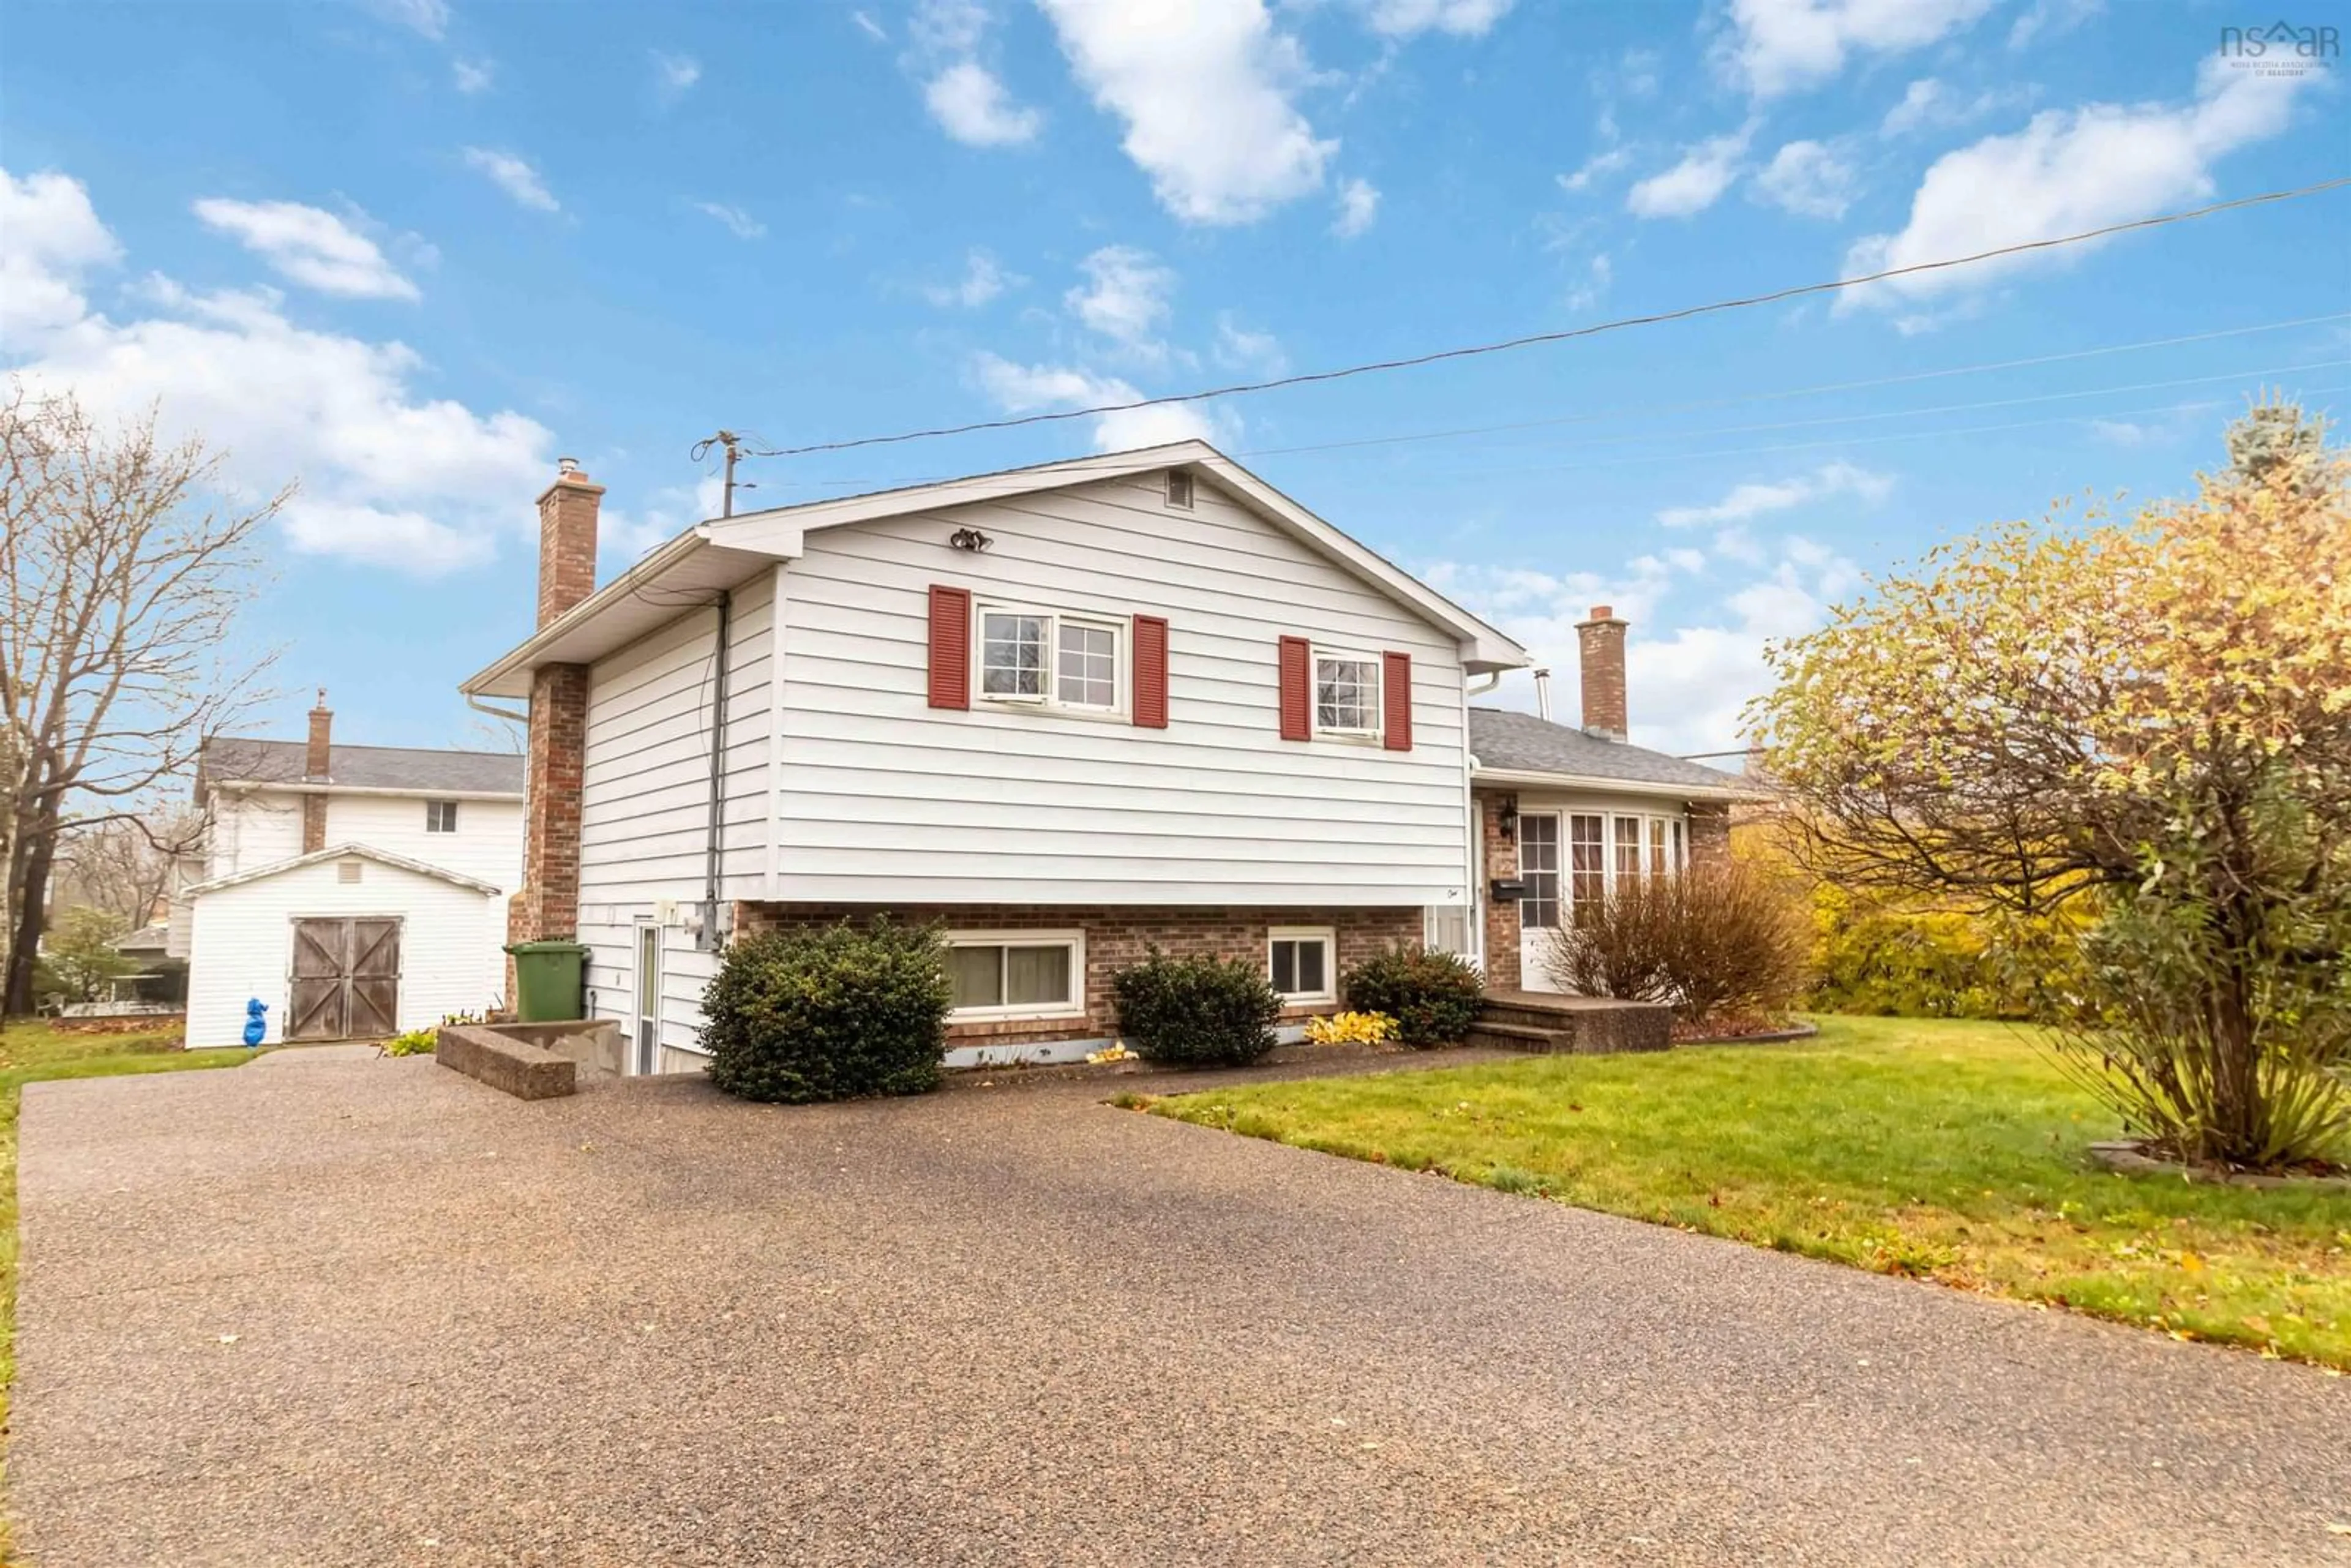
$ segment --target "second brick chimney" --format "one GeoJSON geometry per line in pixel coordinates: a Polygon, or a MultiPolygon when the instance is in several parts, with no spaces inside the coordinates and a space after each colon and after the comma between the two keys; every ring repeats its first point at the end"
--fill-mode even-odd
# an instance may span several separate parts
{"type": "MultiPolygon", "coordinates": [[[[549,664],[533,671],[527,756],[526,840],[523,886],[509,902],[509,941],[517,942],[574,936],[578,925],[579,856],[589,669],[581,664],[549,664]]],[[[603,487],[591,482],[572,459],[564,458],[557,476],[539,497],[540,543],[537,625],[542,630],[594,592],[599,512],[603,487]]]]}
{"type": "Polygon", "coordinates": [[[1615,616],[1610,605],[1593,606],[1587,620],[1577,624],[1581,681],[1581,724],[1586,734],[1621,743],[1628,738],[1625,661],[1626,622],[1615,616]]]}
{"type": "MultiPolygon", "coordinates": [[[[331,711],[326,706],[326,691],[319,687],[315,706],[309,712],[304,770],[304,782],[323,785],[331,781],[331,711]]],[[[310,853],[326,848],[327,835],[328,797],[322,793],[306,793],[301,798],[302,823],[302,852],[310,853]]]]}

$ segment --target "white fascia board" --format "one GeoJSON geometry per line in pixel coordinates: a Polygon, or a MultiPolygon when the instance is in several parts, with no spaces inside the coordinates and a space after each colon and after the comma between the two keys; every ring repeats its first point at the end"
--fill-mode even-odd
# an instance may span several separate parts
{"type": "Polygon", "coordinates": [[[1771,799],[1770,792],[1729,782],[1722,786],[1693,785],[1521,770],[1479,768],[1472,772],[1472,785],[1555,789],[1713,802],[1761,801],[1771,799]]]}

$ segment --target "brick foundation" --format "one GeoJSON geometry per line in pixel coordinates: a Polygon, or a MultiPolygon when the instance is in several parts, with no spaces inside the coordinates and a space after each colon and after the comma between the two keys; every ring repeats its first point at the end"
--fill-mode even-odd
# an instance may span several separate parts
{"type": "MultiPolygon", "coordinates": [[[[768,929],[830,924],[843,918],[863,921],[880,913],[907,923],[938,923],[951,929],[977,931],[1081,930],[1085,935],[1085,1017],[1040,1020],[993,1020],[949,1025],[949,1047],[1014,1044],[1112,1037],[1118,1032],[1111,983],[1115,972],[1143,958],[1151,945],[1172,956],[1211,955],[1264,965],[1270,926],[1329,926],[1335,936],[1338,972],[1391,946],[1421,941],[1423,915],[1418,907],[1320,909],[1078,906],[873,906],[743,903],[736,904],[735,931],[737,938],[768,929]]],[[[1285,1009],[1286,1021],[1335,1010],[1335,1005],[1285,1009]]]]}
{"type": "Polygon", "coordinates": [[[1505,831],[1501,821],[1506,808],[1514,813],[1518,796],[1511,790],[1476,789],[1472,793],[1479,815],[1484,860],[1483,873],[1489,885],[1484,892],[1484,966],[1489,989],[1515,990],[1521,987],[1520,907],[1516,900],[1496,900],[1490,897],[1490,882],[1518,877],[1519,853],[1514,830],[1505,831]]]}

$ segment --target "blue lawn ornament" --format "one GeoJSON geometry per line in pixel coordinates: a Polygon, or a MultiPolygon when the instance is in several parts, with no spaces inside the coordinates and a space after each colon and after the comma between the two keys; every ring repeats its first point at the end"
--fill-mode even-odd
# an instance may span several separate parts
{"type": "Polygon", "coordinates": [[[256,998],[249,999],[246,1008],[246,1019],[243,1031],[243,1043],[249,1048],[258,1048],[263,1042],[266,1031],[265,1015],[267,1009],[266,1003],[256,998]]]}

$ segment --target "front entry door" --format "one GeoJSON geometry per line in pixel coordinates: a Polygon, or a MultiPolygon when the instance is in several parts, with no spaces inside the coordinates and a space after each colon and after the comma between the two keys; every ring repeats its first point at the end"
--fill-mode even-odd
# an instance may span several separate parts
{"type": "Polygon", "coordinates": [[[1522,812],[1519,819],[1520,875],[1526,888],[1520,903],[1521,988],[1552,992],[1562,988],[1548,972],[1554,933],[1562,923],[1562,816],[1555,812],[1522,812]]]}
{"type": "Polygon", "coordinates": [[[401,922],[391,917],[298,919],[294,925],[289,1002],[286,1015],[285,1038],[290,1041],[375,1038],[398,1032],[398,997],[401,968],[401,922]]]}
{"type": "Polygon", "coordinates": [[[659,1071],[659,1034],[661,1009],[663,936],[662,927],[654,923],[637,926],[637,958],[634,983],[635,1004],[632,1072],[642,1076],[659,1071]]]}

